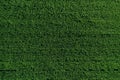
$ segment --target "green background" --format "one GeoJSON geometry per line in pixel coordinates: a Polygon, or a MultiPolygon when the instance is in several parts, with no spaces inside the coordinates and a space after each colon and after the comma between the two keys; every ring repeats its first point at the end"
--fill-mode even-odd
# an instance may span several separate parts
{"type": "Polygon", "coordinates": [[[120,0],[0,0],[0,80],[120,80],[120,0]]]}

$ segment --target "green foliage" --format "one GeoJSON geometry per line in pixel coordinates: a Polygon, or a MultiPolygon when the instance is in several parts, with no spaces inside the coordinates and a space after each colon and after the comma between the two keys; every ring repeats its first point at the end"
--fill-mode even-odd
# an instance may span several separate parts
{"type": "Polygon", "coordinates": [[[120,0],[0,0],[0,80],[119,80],[120,78],[120,38],[120,34],[119,36],[120,30],[120,0]]]}

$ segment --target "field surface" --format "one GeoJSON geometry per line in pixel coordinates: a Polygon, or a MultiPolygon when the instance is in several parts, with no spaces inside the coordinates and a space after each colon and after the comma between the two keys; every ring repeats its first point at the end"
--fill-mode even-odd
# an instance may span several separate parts
{"type": "Polygon", "coordinates": [[[120,80],[120,0],[0,0],[0,80],[120,80]]]}

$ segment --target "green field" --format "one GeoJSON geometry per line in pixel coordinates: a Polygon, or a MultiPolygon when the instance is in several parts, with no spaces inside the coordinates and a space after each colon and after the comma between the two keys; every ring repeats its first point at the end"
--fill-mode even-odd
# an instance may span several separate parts
{"type": "Polygon", "coordinates": [[[120,0],[0,0],[0,80],[120,80],[120,0]]]}

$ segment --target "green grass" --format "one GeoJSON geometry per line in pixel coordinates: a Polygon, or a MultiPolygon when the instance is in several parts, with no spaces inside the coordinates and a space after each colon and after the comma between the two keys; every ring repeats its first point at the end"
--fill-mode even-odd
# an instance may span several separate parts
{"type": "Polygon", "coordinates": [[[0,80],[119,80],[120,78],[120,0],[0,0],[0,80]]]}

